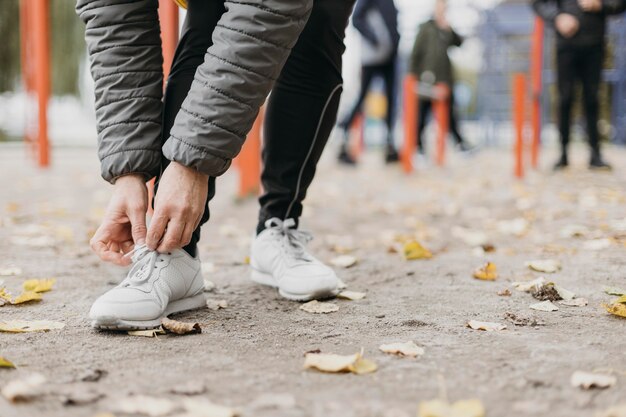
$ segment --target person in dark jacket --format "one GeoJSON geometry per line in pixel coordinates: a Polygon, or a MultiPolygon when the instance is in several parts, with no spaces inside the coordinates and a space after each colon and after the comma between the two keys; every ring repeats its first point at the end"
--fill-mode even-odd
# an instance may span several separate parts
{"type": "Polygon", "coordinates": [[[420,153],[425,153],[424,141],[422,139],[424,129],[432,112],[432,100],[435,93],[434,85],[440,83],[445,84],[449,89],[449,129],[460,150],[465,151],[469,150],[469,146],[460,133],[454,103],[454,80],[452,64],[448,55],[448,49],[454,46],[459,47],[462,43],[462,39],[450,26],[446,16],[447,4],[446,0],[436,0],[433,18],[420,26],[412,51],[409,64],[409,72],[415,76],[419,82],[418,90],[420,95],[417,136],[417,146],[420,153]]]}
{"type": "Polygon", "coordinates": [[[562,169],[567,167],[569,163],[567,150],[570,138],[571,112],[576,82],[581,81],[583,89],[583,101],[585,112],[588,137],[591,153],[589,167],[593,169],[611,169],[610,165],[603,160],[600,150],[600,139],[597,125],[599,113],[598,91],[601,80],[607,16],[624,12],[626,8],[626,0],[533,0],[533,7],[537,14],[556,29],[557,35],[556,47],[557,53],[557,78],[559,97],[559,127],[562,150],[560,158],[555,165],[555,169],[562,169]]]}
{"type": "Polygon", "coordinates": [[[348,151],[348,132],[356,116],[362,111],[362,107],[372,81],[376,77],[380,77],[384,80],[387,103],[387,112],[385,121],[387,126],[387,142],[385,158],[387,162],[396,162],[398,157],[393,138],[393,128],[395,112],[396,70],[397,51],[400,38],[397,26],[398,25],[397,16],[398,12],[392,0],[357,0],[352,20],[362,39],[361,46],[361,83],[358,98],[347,115],[337,126],[343,131],[343,140],[338,158],[340,162],[354,165],[355,161],[348,151]]]}
{"type": "Polygon", "coordinates": [[[103,260],[122,265],[133,264],[125,280],[96,300],[90,312],[93,327],[104,329],[141,329],[159,327],[162,316],[204,306],[203,281],[197,247],[201,225],[209,219],[208,202],[215,194],[215,178],[227,171],[271,90],[265,114],[261,208],[250,257],[251,277],[255,282],[278,288],[280,295],[292,300],[306,300],[337,295],[340,283],[333,270],[311,255],[306,247],[311,235],[297,229],[303,201],[315,174],[316,166],[334,124],[342,87],[341,69],[344,35],[354,0],[176,0],[188,10],[164,96],[158,0],[77,0],[77,12],[86,25],[86,38],[95,86],[98,148],[103,178],[114,184],[113,195],[103,220],[91,241],[92,248],[103,260]],[[145,181],[157,177],[154,213],[147,227],[148,196],[145,181]]]}

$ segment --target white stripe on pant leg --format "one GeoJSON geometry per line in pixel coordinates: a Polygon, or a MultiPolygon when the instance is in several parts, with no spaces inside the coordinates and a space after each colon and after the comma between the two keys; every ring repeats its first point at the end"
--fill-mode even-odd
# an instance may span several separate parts
{"type": "Polygon", "coordinates": [[[318,122],[314,137],[308,152],[305,158],[299,173],[296,187],[296,191],[293,199],[290,203],[284,218],[288,219],[291,212],[293,206],[297,200],[300,191],[301,183],[303,172],[308,161],[310,157],[315,144],[316,143],[321,125],[326,113],[327,108],[330,102],[334,95],[342,86],[342,84],[339,84],[332,90],[324,106],[318,122]]]}

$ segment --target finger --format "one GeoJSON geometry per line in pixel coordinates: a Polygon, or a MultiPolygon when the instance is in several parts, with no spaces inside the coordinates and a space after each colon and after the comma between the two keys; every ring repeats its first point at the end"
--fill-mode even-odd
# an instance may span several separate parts
{"type": "Polygon", "coordinates": [[[164,216],[155,216],[152,221],[148,230],[146,239],[146,243],[147,247],[151,250],[155,250],[158,246],[163,237],[166,228],[170,219],[164,216]]]}
{"type": "Polygon", "coordinates": [[[146,226],[146,213],[147,209],[143,206],[136,206],[134,207],[130,207],[127,212],[127,215],[131,223],[131,232],[134,242],[138,245],[144,244],[146,240],[147,229],[146,226]]]}
{"type": "Polygon", "coordinates": [[[181,237],[181,246],[187,246],[191,241],[193,233],[195,229],[194,224],[190,223],[186,223],[181,237]]]}
{"type": "Polygon", "coordinates": [[[160,245],[158,246],[157,251],[161,253],[170,252],[175,249],[182,247],[181,238],[183,234],[184,228],[184,224],[181,220],[177,219],[171,219],[168,225],[160,245]]]}
{"type": "Polygon", "coordinates": [[[135,245],[133,240],[127,240],[129,241],[122,242],[120,245],[121,251],[125,254],[127,254],[133,250],[135,245]]]}
{"type": "Polygon", "coordinates": [[[104,261],[113,263],[121,266],[125,266],[130,264],[130,260],[123,257],[121,253],[112,251],[110,250],[105,242],[100,241],[92,242],[92,248],[99,258],[104,261]]]}

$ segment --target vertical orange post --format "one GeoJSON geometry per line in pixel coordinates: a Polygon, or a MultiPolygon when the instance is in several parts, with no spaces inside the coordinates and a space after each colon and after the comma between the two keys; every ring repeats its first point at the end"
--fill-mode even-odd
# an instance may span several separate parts
{"type": "Polygon", "coordinates": [[[239,183],[238,198],[244,198],[250,196],[254,196],[258,194],[260,190],[261,160],[261,140],[263,116],[263,109],[261,109],[245,142],[240,153],[236,158],[236,162],[239,172],[239,183]]]}
{"type": "Polygon", "coordinates": [[[514,160],[514,173],[517,178],[522,178],[524,175],[523,159],[524,145],[524,131],[525,113],[526,91],[526,78],[525,74],[519,73],[514,74],[513,87],[513,119],[515,131],[514,160]]]}
{"type": "Polygon", "coordinates": [[[433,100],[433,110],[438,123],[438,131],[436,153],[436,162],[438,166],[443,166],[445,159],[445,152],[449,127],[449,116],[450,96],[450,88],[444,84],[439,84],[436,86],[437,96],[435,100],[433,100]]]}
{"type": "Polygon", "coordinates": [[[416,77],[409,73],[405,78],[403,84],[403,111],[404,143],[400,157],[403,169],[405,173],[411,173],[413,170],[413,156],[417,147],[417,134],[418,114],[418,104],[417,93],[418,85],[416,77]]]}
{"type": "Polygon", "coordinates": [[[355,118],[350,130],[350,138],[351,144],[350,148],[351,154],[355,160],[358,160],[362,154],[364,150],[365,119],[363,113],[359,113],[355,118]]]}
{"type": "Polygon", "coordinates": [[[539,16],[535,20],[535,25],[532,39],[531,58],[531,69],[532,99],[531,121],[532,129],[531,156],[531,164],[534,169],[538,167],[539,152],[541,131],[541,105],[542,83],[543,52],[544,44],[544,22],[539,16]]]}
{"type": "Polygon", "coordinates": [[[31,2],[33,17],[34,40],[33,44],[37,67],[35,74],[35,80],[37,94],[38,112],[37,153],[37,162],[40,167],[45,167],[49,166],[49,152],[48,129],[47,111],[50,92],[50,59],[49,36],[49,0],[29,0],[31,2]]]}
{"type": "Polygon", "coordinates": [[[179,37],[179,10],[177,4],[171,0],[159,0],[159,8],[158,10],[161,29],[161,33],[163,57],[163,63],[164,81],[166,81],[169,75],[179,37]]]}

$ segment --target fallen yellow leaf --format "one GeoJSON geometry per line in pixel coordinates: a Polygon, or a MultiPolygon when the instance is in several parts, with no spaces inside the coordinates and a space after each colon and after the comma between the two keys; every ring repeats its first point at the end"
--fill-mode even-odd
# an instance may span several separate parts
{"type": "Polygon", "coordinates": [[[322,354],[324,353],[306,353],[305,358],[304,369],[315,369],[322,372],[335,373],[344,373],[351,372],[357,374],[364,374],[373,372],[377,370],[376,364],[372,361],[362,358],[362,353],[356,353],[352,355],[322,354]]]}
{"type": "Polygon", "coordinates": [[[424,349],[416,345],[413,341],[408,341],[410,342],[398,343],[384,344],[379,347],[380,350],[385,353],[394,354],[401,356],[417,357],[424,354],[424,349]]]}
{"type": "Polygon", "coordinates": [[[485,417],[485,411],[484,407],[480,401],[475,399],[457,401],[456,403],[450,404],[442,400],[437,399],[419,403],[418,411],[418,417],[485,417]]]}
{"type": "Polygon", "coordinates": [[[13,305],[21,304],[33,301],[42,301],[42,296],[35,292],[30,291],[26,291],[14,298],[3,288],[0,288],[0,299],[4,300],[9,303],[13,305]]]}
{"type": "Polygon", "coordinates": [[[26,291],[32,291],[37,293],[51,291],[52,287],[57,280],[53,278],[48,279],[32,279],[28,280],[23,283],[23,289],[26,291]]]}
{"type": "Polygon", "coordinates": [[[366,297],[366,293],[353,291],[352,291],[345,290],[340,292],[337,296],[337,298],[342,299],[350,300],[353,301],[360,300],[366,297]]]}
{"type": "Polygon", "coordinates": [[[626,304],[626,295],[623,295],[619,297],[615,302],[618,303],[626,304]]]}
{"type": "Polygon", "coordinates": [[[626,318],[626,304],[615,302],[616,303],[609,304],[605,304],[603,305],[605,308],[609,313],[617,316],[626,318]]]}
{"type": "Polygon", "coordinates": [[[497,269],[496,265],[491,262],[488,262],[480,268],[474,271],[473,277],[480,280],[485,280],[492,281],[496,279],[498,275],[497,273],[497,269]]]}
{"type": "Polygon", "coordinates": [[[0,368],[15,368],[15,365],[10,361],[1,356],[0,357],[0,368]]]}
{"type": "Polygon", "coordinates": [[[165,331],[160,327],[159,327],[155,329],[142,330],[128,331],[127,334],[132,336],[149,337],[156,337],[157,335],[161,335],[165,334],[165,331]]]}
{"type": "Polygon", "coordinates": [[[403,249],[404,256],[406,260],[410,260],[431,259],[433,255],[430,251],[421,245],[421,244],[414,240],[405,243],[403,249]]]}
{"type": "Polygon", "coordinates": [[[339,307],[335,304],[327,302],[320,302],[316,300],[312,300],[300,306],[300,309],[307,312],[315,314],[325,314],[338,311],[339,307]]]}
{"type": "Polygon", "coordinates": [[[61,329],[66,325],[63,323],[44,320],[36,321],[8,320],[10,321],[0,321],[0,331],[5,332],[15,332],[13,333],[26,332],[45,331],[61,329]]]}

